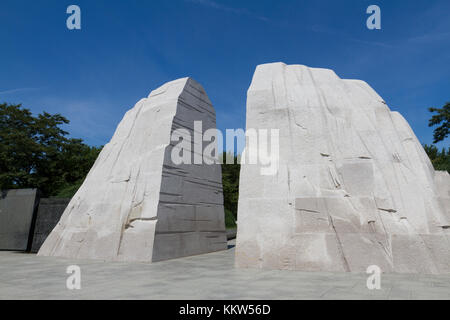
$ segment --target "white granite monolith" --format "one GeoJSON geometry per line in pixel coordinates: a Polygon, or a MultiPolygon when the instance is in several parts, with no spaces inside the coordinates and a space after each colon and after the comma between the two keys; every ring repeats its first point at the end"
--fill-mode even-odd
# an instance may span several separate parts
{"type": "Polygon", "coordinates": [[[365,272],[370,265],[378,265],[383,272],[416,273],[450,273],[450,237],[448,204],[450,180],[447,173],[436,173],[421,145],[406,121],[398,112],[392,112],[380,96],[365,81],[340,79],[332,70],[278,63],[257,66],[247,97],[247,129],[279,129],[279,167],[276,175],[260,175],[261,165],[246,164],[241,166],[236,253],[236,266],[293,270],[365,272]]]}
{"type": "Polygon", "coordinates": [[[190,78],[184,78],[167,83],[150,93],[148,97],[138,102],[135,107],[128,111],[119,125],[112,139],[103,149],[83,184],[71,201],[61,219],[39,251],[40,256],[58,256],[76,258],[151,262],[227,249],[224,217],[221,172],[220,164],[175,164],[171,157],[172,150],[179,143],[170,139],[175,129],[186,129],[193,137],[194,121],[202,121],[202,133],[208,129],[216,127],[215,111],[202,86],[190,78]]]}

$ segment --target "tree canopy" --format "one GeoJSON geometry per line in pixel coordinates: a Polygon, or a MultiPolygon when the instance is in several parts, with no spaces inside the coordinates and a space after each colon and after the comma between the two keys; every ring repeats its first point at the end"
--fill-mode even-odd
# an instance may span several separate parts
{"type": "Polygon", "coordinates": [[[437,147],[433,145],[426,145],[426,143],[423,147],[431,161],[435,170],[449,171],[448,172],[450,173],[450,149],[449,147],[447,151],[444,147],[440,152],[437,147]]]}
{"type": "Polygon", "coordinates": [[[432,127],[438,125],[438,127],[434,129],[434,139],[433,143],[437,143],[447,138],[450,133],[450,102],[448,102],[441,108],[434,108],[432,107],[428,109],[429,111],[438,114],[433,115],[429,121],[429,127],[432,127]]]}
{"type": "Polygon", "coordinates": [[[16,105],[4,103],[0,105],[0,189],[31,188],[39,188],[44,196],[55,196],[63,189],[78,183],[83,180],[98,156],[101,148],[88,146],[80,139],[67,138],[68,132],[64,131],[61,126],[70,122],[60,114],[50,114],[46,112],[34,116],[29,109],[23,108],[20,104],[16,105]]]}
{"type": "Polygon", "coordinates": [[[237,219],[237,215],[239,192],[239,183],[240,165],[238,162],[238,156],[233,155],[234,160],[234,164],[225,164],[225,160],[223,160],[227,158],[227,154],[225,151],[222,155],[222,180],[223,190],[224,204],[226,224],[229,228],[237,226],[234,224],[237,219]]]}

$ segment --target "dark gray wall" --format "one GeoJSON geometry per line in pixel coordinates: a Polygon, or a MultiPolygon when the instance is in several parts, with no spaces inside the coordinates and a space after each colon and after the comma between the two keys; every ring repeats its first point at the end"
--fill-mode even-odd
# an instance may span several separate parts
{"type": "Polygon", "coordinates": [[[40,201],[35,224],[34,230],[34,234],[32,243],[31,252],[37,252],[45,240],[59,221],[62,214],[69,203],[71,199],[41,198],[40,201]]]}
{"type": "Polygon", "coordinates": [[[19,189],[17,190],[5,190],[0,192],[0,250],[12,250],[25,251],[29,246],[29,240],[33,230],[32,229],[37,206],[39,199],[37,189],[19,189]]]}

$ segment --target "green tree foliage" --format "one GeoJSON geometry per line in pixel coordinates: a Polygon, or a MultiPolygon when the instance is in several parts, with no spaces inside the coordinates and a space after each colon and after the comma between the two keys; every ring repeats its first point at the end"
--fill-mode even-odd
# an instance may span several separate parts
{"type": "Polygon", "coordinates": [[[225,151],[222,155],[222,179],[224,200],[225,216],[226,223],[227,227],[235,227],[235,222],[237,219],[237,212],[239,192],[239,183],[240,165],[238,162],[238,157],[234,155],[231,156],[234,158],[234,164],[226,164],[225,161],[227,154],[225,151]]]}
{"type": "Polygon", "coordinates": [[[435,112],[438,114],[433,115],[429,121],[429,125],[430,127],[434,126],[439,125],[438,127],[434,129],[434,143],[442,141],[447,138],[450,133],[450,102],[448,102],[441,108],[429,108],[429,112],[435,112]]]}
{"type": "Polygon", "coordinates": [[[81,186],[84,181],[84,179],[81,179],[79,180],[73,184],[68,184],[60,189],[56,195],[54,196],[57,198],[72,198],[81,186]]]}
{"type": "Polygon", "coordinates": [[[446,171],[450,173],[450,149],[449,147],[446,151],[444,147],[440,152],[437,147],[433,145],[426,145],[426,143],[423,147],[431,161],[435,170],[439,170],[446,171]]]}
{"type": "Polygon", "coordinates": [[[65,137],[69,134],[60,127],[65,124],[69,124],[68,120],[59,114],[51,114],[44,112],[34,117],[28,109],[18,105],[5,104],[0,104],[0,189],[29,188],[39,188],[44,196],[54,196],[62,189],[78,183],[83,180],[97,157],[101,149],[85,145],[80,139],[73,139],[65,137]]]}

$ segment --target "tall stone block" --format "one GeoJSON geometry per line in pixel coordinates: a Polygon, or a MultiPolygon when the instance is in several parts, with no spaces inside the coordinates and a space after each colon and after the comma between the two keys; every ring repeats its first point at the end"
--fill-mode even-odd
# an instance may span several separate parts
{"type": "MultiPolygon", "coordinates": [[[[110,260],[145,261],[157,261],[227,249],[220,164],[177,164],[172,161],[171,155],[173,148],[177,149],[178,141],[171,141],[171,135],[177,129],[186,129],[192,136],[194,132],[194,121],[202,121],[202,132],[216,127],[215,112],[202,86],[190,78],[184,78],[167,83],[150,93],[149,97],[138,102],[135,107],[128,111],[119,125],[112,139],[103,149],[83,184],[71,201],[60,221],[42,246],[38,254],[44,256],[56,256],[110,260]]],[[[192,139],[192,145],[199,142],[192,139]]]]}
{"type": "Polygon", "coordinates": [[[16,190],[7,190],[1,191],[0,198],[0,250],[14,250],[23,251],[27,250],[29,246],[29,242],[32,237],[33,227],[35,214],[39,200],[37,189],[18,189],[16,190]]]}
{"type": "Polygon", "coordinates": [[[274,63],[257,66],[247,97],[247,129],[279,129],[279,167],[276,174],[269,176],[259,174],[260,165],[241,165],[236,262],[237,267],[248,267],[316,271],[350,271],[365,272],[368,266],[377,265],[385,272],[414,273],[439,273],[450,272],[450,239],[448,202],[450,182],[446,173],[436,173],[421,145],[406,121],[399,113],[390,111],[383,99],[365,82],[357,80],[342,80],[332,70],[274,63]]]}

